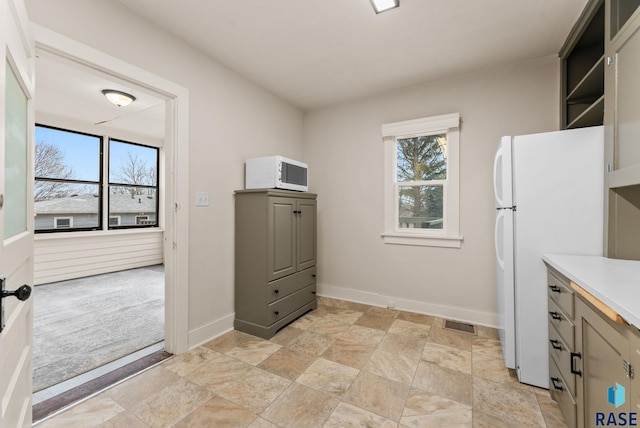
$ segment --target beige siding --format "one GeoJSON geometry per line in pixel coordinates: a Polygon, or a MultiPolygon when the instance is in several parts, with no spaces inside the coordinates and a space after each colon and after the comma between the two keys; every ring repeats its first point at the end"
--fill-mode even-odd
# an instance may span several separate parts
{"type": "Polygon", "coordinates": [[[34,275],[35,285],[140,267],[163,263],[163,232],[159,230],[147,230],[143,231],[127,231],[116,233],[73,233],[38,235],[35,240],[34,275]]]}

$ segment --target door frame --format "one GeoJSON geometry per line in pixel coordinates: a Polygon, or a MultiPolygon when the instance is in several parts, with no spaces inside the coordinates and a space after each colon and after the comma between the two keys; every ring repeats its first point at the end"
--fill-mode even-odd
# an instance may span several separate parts
{"type": "Polygon", "coordinates": [[[188,122],[189,92],[186,88],[119,59],[36,24],[31,24],[37,49],[45,51],[142,87],[163,96],[166,100],[166,132],[164,149],[170,160],[165,163],[165,191],[164,210],[166,218],[164,230],[165,291],[165,351],[178,355],[188,350],[188,250],[189,246],[188,205],[188,149],[189,145],[188,122]]]}

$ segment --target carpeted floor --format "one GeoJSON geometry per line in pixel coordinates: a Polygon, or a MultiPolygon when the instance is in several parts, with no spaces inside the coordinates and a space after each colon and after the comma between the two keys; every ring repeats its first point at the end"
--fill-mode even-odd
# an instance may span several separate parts
{"type": "Polygon", "coordinates": [[[148,267],[36,286],[33,294],[34,302],[34,347],[33,358],[34,378],[33,391],[38,391],[115,360],[164,339],[164,270],[162,264],[148,267]]]}

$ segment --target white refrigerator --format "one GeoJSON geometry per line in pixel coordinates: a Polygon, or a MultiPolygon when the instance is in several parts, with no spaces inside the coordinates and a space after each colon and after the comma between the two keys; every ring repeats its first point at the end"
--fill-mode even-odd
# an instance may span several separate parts
{"type": "Polygon", "coordinates": [[[603,126],[502,138],[494,160],[494,188],[496,207],[495,239],[498,325],[506,366],[516,370],[520,382],[545,388],[549,385],[548,364],[548,317],[546,268],[542,260],[543,253],[561,253],[587,255],[603,255],[603,219],[604,141],[603,126]]]}

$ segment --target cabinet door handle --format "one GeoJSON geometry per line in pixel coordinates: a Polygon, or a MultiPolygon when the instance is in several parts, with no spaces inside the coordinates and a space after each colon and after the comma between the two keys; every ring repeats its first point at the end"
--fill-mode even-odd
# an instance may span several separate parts
{"type": "Polygon", "coordinates": [[[576,357],[580,359],[581,359],[581,353],[579,352],[571,352],[570,355],[570,372],[575,375],[582,376],[582,372],[575,367],[575,359],[576,357]]]}
{"type": "Polygon", "coordinates": [[[549,312],[550,315],[552,319],[560,321],[562,320],[562,318],[558,312],[552,311],[554,312],[549,312]]]}
{"type": "Polygon", "coordinates": [[[561,293],[561,288],[555,285],[549,285],[549,289],[553,292],[557,293],[561,293]]]}
{"type": "Polygon", "coordinates": [[[563,388],[563,387],[562,383],[561,383],[559,378],[555,377],[551,377],[551,379],[554,389],[561,391],[565,390],[563,388]]]}
{"type": "Polygon", "coordinates": [[[558,350],[562,350],[562,346],[560,345],[558,340],[554,339],[553,338],[550,342],[553,348],[554,349],[558,350]]]}

